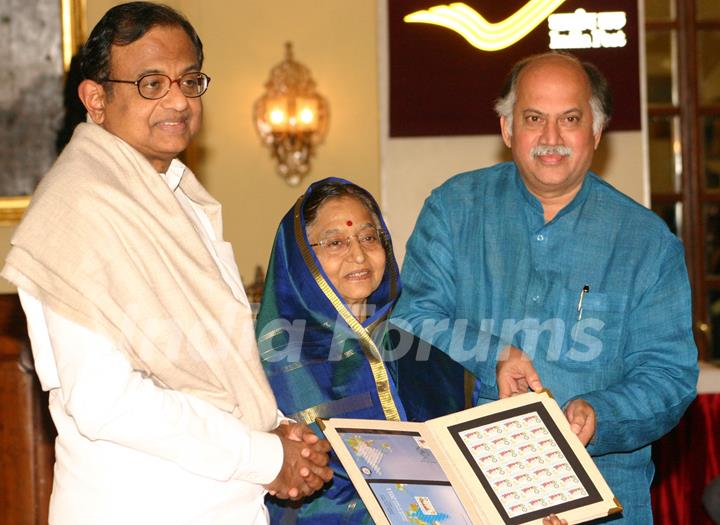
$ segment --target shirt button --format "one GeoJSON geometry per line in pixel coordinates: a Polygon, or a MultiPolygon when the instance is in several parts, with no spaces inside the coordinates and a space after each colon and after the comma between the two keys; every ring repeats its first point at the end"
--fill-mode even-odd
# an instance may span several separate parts
{"type": "Polygon", "coordinates": [[[538,241],[542,241],[544,240],[544,236],[542,234],[538,234],[536,237],[537,242],[538,241]]]}
{"type": "Polygon", "coordinates": [[[537,296],[533,296],[532,299],[533,302],[538,302],[540,299],[540,297],[536,295],[537,296]]]}

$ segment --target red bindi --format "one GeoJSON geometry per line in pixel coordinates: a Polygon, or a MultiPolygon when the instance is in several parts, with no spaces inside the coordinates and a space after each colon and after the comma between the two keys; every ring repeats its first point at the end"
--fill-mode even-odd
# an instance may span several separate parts
{"type": "Polygon", "coordinates": [[[349,219],[346,223],[347,226],[352,226],[353,222],[350,220],[349,219]]]}

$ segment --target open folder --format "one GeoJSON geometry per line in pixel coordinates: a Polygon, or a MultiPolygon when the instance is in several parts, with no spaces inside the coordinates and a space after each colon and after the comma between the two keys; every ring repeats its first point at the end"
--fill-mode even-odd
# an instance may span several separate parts
{"type": "Polygon", "coordinates": [[[420,423],[332,418],[318,422],[376,523],[397,525],[513,524],[542,524],[542,518],[554,513],[571,523],[579,523],[623,511],[621,507],[582,444],[572,432],[564,415],[548,391],[519,395],[420,423]]]}

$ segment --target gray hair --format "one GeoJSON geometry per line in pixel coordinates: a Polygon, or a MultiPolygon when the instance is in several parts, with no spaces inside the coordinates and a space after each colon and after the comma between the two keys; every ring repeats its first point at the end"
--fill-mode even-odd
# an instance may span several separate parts
{"type": "Polygon", "coordinates": [[[512,133],[513,111],[517,96],[517,84],[521,71],[529,64],[539,59],[555,56],[565,57],[583,68],[591,88],[591,96],[589,102],[592,113],[593,134],[597,135],[607,127],[612,114],[613,106],[612,95],[605,77],[594,64],[581,61],[570,53],[554,51],[528,57],[516,63],[506,78],[502,89],[500,98],[496,100],[494,107],[495,112],[506,120],[509,132],[512,133]]]}

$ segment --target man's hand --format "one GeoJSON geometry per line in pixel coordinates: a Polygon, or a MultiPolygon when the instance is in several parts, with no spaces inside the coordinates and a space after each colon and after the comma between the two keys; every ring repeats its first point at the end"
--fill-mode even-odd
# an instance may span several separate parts
{"type": "Polygon", "coordinates": [[[496,370],[496,375],[499,394],[500,399],[527,392],[529,387],[536,392],[542,391],[542,383],[529,358],[522,350],[512,346],[507,346],[499,355],[496,370]]]}
{"type": "Polygon", "coordinates": [[[332,478],[332,470],[327,467],[330,447],[328,442],[317,437],[310,428],[303,424],[283,423],[272,432],[279,436],[283,447],[283,464],[277,478],[265,487],[270,494],[279,498],[296,500],[310,495],[321,488],[323,484],[332,478]]]}
{"type": "Polygon", "coordinates": [[[565,410],[565,415],[571,427],[571,429],[578,437],[584,446],[588,444],[594,435],[596,428],[596,418],[594,410],[590,404],[581,399],[575,399],[568,404],[565,410]]]}
{"type": "Polygon", "coordinates": [[[567,521],[563,519],[558,518],[555,514],[550,514],[549,516],[543,519],[543,525],[567,525],[567,521]]]}
{"type": "Polygon", "coordinates": [[[321,467],[327,466],[328,460],[328,453],[331,447],[328,441],[320,438],[307,425],[300,423],[292,423],[284,421],[273,431],[279,435],[282,435],[293,441],[302,442],[307,446],[302,452],[302,456],[321,467]]]}

